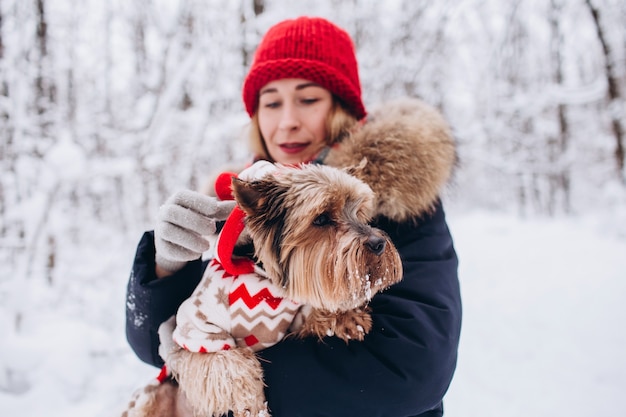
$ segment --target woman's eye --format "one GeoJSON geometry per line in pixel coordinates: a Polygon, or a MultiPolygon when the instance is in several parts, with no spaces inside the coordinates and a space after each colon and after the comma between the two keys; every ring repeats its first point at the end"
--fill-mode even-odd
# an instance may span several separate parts
{"type": "Polygon", "coordinates": [[[280,102],[268,102],[263,104],[263,107],[272,109],[274,108],[278,108],[280,106],[280,102]]]}
{"type": "Polygon", "coordinates": [[[316,98],[308,98],[306,99],[302,99],[301,102],[308,105],[309,104],[313,104],[320,100],[316,98]]]}
{"type": "Polygon", "coordinates": [[[313,220],[313,225],[320,227],[320,226],[324,226],[328,225],[332,223],[332,219],[327,213],[323,213],[319,215],[313,220]]]}

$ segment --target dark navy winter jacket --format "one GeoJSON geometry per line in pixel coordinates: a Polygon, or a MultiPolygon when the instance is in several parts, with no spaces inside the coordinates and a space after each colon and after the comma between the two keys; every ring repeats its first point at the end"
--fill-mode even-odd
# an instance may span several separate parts
{"type": "MultiPolygon", "coordinates": [[[[259,353],[264,371],[269,408],[274,417],[352,417],[433,417],[443,415],[442,399],[451,381],[456,364],[461,322],[461,303],[457,271],[458,261],[442,207],[439,205],[433,214],[420,220],[418,224],[399,224],[382,219],[375,225],[387,232],[399,251],[403,264],[404,276],[401,282],[374,296],[371,301],[373,328],[363,342],[345,343],[337,338],[329,337],[320,342],[314,338],[303,339],[289,338],[259,353]]],[[[199,260],[190,263],[182,270],[167,278],[156,280],[154,269],[155,260],[153,234],[147,231],[140,241],[128,286],[126,331],[129,343],[141,360],[157,366],[163,363],[158,354],[158,325],[175,313],[180,303],[189,296],[201,278],[205,265],[199,260]]]]}

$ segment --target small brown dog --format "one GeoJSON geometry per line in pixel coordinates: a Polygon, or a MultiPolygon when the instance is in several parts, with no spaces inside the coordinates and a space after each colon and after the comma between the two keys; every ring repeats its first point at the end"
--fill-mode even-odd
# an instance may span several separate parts
{"type": "Polygon", "coordinates": [[[265,277],[242,275],[234,278],[211,274],[221,269],[221,264],[213,262],[191,298],[182,305],[177,315],[173,339],[178,343],[160,350],[179,387],[176,391],[171,386],[150,388],[155,399],[152,404],[136,405],[128,412],[128,416],[158,415],[163,406],[172,414],[188,407],[194,416],[220,416],[231,411],[237,416],[270,416],[264,398],[262,368],[253,352],[279,341],[287,331],[278,330],[285,317],[296,318],[294,302],[303,307],[289,330],[302,337],[313,336],[319,338],[334,335],[346,341],[363,339],[373,325],[366,305],[375,293],[399,281],[402,276],[402,264],[396,249],[384,232],[369,225],[375,213],[375,195],[368,185],[342,170],[328,166],[308,164],[297,167],[278,166],[277,171],[258,180],[248,181],[233,178],[233,194],[240,208],[244,211],[247,236],[254,244],[255,257],[263,266],[265,277]],[[255,289],[254,293],[272,299],[277,294],[289,301],[285,311],[277,301],[270,309],[252,302],[248,310],[238,302],[241,284],[255,289]],[[195,342],[188,337],[197,328],[207,329],[201,340],[202,346],[188,349],[185,344],[195,342]],[[248,333],[242,332],[236,324],[245,315],[255,322],[248,333]],[[227,294],[231,303],[226,309],[217,305],[220,294],[227,294]],[[258,331],[258,315],[263,315],[263,332],[258,331]],[[255,342],[246,347],[246,342],[253,333],[255,342]],[[227,323],[222,320],[228,313],[233,319],[227,323]],[[199,316],[202,322],[197,326],[193,323],[199,316]],[[271,336],[264,340],[258,333],[271,336]],[[214,346],[218,339],[216,350],[204,346],[214,346]]]}
{"type": "MultiPolygon", "coordinates": [[[[439,112],[419,100],[408,99],[386,104],[380,113],[374,111],[360,130],[329,151],[324,164],[350,169],[351,176],[340,170],[311,165],[299,170],[281,168],[281,173],[251,182],[235,180],[233,186],[236,199],[247,215],[246,228],[254,243],[256,256],[267,272],[268,279],[288,298],[304,303],[292,326],[300,336],[313,335],[320,338],[333,334],[347,341],[351,339],[361,340],[372,326],[366,304],[374,294],[401,279],[401,262],[394,247],[384,233],[367,225],[372,217],[383,216],[395,222],[416,221],[434,207],[456,161],[454,142],[449,129],[439,112]]],[[[146,416],[218,416],[230,410],[237,416],[270,416],[264,402],[262,370],[253,352],[247,348],[237,348],[209,354],[199,354],[178,348],[171,341],[173,322],[168,322],[160,330],[162,345],[160,351],[180,384],[180,389],[172,382],[153,384],[138,392],[125,415],[129,417],[146,416]]]]}

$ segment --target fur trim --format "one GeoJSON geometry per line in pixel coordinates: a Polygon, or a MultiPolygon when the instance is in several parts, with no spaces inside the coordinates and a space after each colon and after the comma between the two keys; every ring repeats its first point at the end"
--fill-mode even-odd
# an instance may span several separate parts
{"type": "Polygon", "coordinates": [[[368,184],[377,195],[377,213],[394,221],[401,222],[417,218],[433,209],[443,188],[450,178],[456,159],[455,144],[449,127],[439,111],[420,100],[407,98],[388,103],[369,114],[367,123],[363,127],[332,150],[326,158],[325,163],[332,166],[349,168],[350,172],[368,184]]]}

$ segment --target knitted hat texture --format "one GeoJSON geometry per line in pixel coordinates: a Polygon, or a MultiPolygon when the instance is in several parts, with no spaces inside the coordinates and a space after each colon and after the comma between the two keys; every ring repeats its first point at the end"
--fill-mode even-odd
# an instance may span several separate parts
{"type": "Polygon", "coordinates": [[[296,19],[283,21],[270,28],[256,50],[253,63],[243,85],[243,100],[248,114],[252,117],[257,110],[259,90],[273,80],[287,78],[303,78],[314,82],[325,88],[341,100],[350,112],[360,120],[367,114],[361,98],[361,89],[354,46],[349,34],[326,19],[311,17],[300,17],[296,19]]]}

